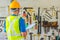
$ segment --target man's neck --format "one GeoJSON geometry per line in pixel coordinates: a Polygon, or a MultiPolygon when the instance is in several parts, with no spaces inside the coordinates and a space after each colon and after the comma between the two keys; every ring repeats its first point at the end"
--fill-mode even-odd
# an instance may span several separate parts
{"type": "Polygon", "coordinates": [[[19,16],[16,14],[11,14],[14,16],[19,16]]]}

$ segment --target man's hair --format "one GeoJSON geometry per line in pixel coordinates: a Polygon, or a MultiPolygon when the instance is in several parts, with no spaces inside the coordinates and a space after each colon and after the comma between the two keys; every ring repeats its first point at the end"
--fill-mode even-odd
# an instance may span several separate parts
{"type": "Polygon", "coordinates": [[[13,12],[17,10],[19,10],[19,8],[11,8],[11,12],[12,10],[13,12]]]}

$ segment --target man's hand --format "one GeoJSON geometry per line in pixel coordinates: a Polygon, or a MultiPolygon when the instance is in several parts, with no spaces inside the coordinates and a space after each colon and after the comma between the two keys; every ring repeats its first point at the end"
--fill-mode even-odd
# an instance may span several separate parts
{"type": "Polygon", "coordinates": [[[22,35],[25,39],[27,35],[27,32],[22,32],[22,35]]]}

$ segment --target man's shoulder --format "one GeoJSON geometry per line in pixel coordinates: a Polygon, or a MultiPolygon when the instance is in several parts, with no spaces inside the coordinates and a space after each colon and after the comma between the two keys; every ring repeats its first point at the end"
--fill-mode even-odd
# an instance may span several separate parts
{"type": "Polygon", "coordinates": [[[7,16],[6,19],[7,19],[11,16],[7,16]]]}
{"type": "Polygon", "coordinates": [[[24,20],[24,18],[22,17],[19,18],[24,20]]]}
{"type": "Polygon", "coordinates": [[[21,21],[22,20],[26,20],[22,17],[21,16],[19,20],[21,21]]]}

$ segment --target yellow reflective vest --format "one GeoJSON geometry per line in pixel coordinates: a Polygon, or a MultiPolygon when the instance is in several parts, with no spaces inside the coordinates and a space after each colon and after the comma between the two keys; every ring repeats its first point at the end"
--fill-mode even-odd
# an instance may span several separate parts
{"type": "Polygon", "coordinates": [[[6,29],[8,40],[22,40],[23,38],[21,35],[21,33],[19,29],[19,21],[20,17],[16,16],[10,16],[6,18],[6,29]]]}

